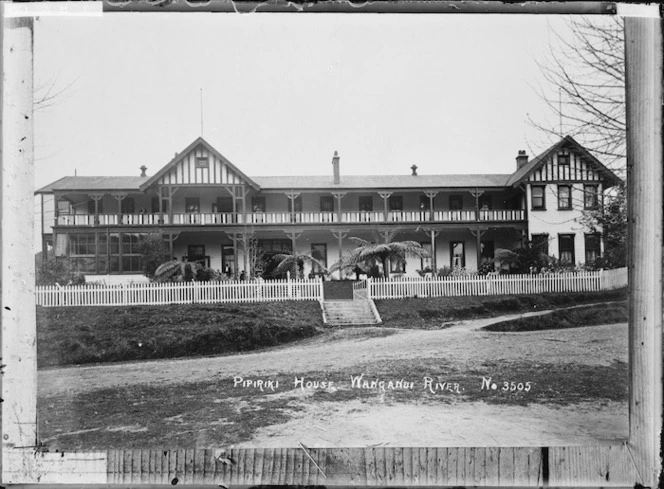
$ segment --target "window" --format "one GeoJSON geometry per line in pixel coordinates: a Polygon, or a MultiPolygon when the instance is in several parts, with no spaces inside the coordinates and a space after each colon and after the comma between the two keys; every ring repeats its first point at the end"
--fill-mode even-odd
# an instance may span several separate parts
{"type": "Polygon", "coordinates": [[[594,233],[592,234],[585,234],[584,238],[585,244],[585,263],[592,263],[596,261],[601,255],[600,243],[600,239],[601,239],[599,234],[594,233]]]}
{"type": "MultiPolygon", "coordinates": [[[[151,205],[152,213],[159,213],[159,197],[153,197],[151,200],[151,205]]],[[[162,203],[162,212],[167,212],[168,202],[167,200],[163,200],[162,203]]]]}
{"type": "Polygon", "coordinates": [[[465,247],[463,241],[451,241],[450,244],[450,266],[454,268],[465,267],[465,247]]]}
{"type": "Polygon", "coordinates": [[[213,203],[213,207],[212,212],[225,213],[233,212],[233,201],[232,197],[218,197],[215,203],[213,203]]]}
{"type": "Polygon", "coordinates": [[[331,196],[321,196],[320,199],[320,211],[323,212],[334,212],[334,198],[331,196]]]}
{"type": "Polygon", "coordinates": [[[298,196],[294,199],[292,199],[288,198],[288,206],[289,212],[295,212],[297,213],[302,212],[302,196],[298,196]]]}
{"type": "Polygon", "coordinates": [[[558,165],[566,165],[566,166],[570,165],[570,155],[568,154],[562,154],[562,153],[557,155],[557,159],[558,165]]]}
{"type": "Polygon", "coordinates": [[[492,200],[490,195],[484,194],[478,197],[478,205],[480,210],[491,210],[492,208],[492,200]]]}
{"type": "Polygon", "coordinates": [[[431,206],[430,199],[428,196],[424,195],[420,195],[419,198],[419,209],[422,210],[430,210],[431,206]]]}
{"type": "Polygon", "coordinates": [[[421,258],[421,265],[420,263],[421,268],[419,269],[423,270],[427,268],[432,268],[433,264],[432,251],[432,246],[431,242],[424,242],[420,243],[422,247],[427,253],[429,257],[421,258]]]}
{"type": "Polygon", "coordinates": [[[531,186],[531,204],[532,210],[545,210],[545,186],[531,186]]]}
{"type": "Polygon", "coordinates": [[[493,262],[495,257],[494,252],[495,252],[494,245],[494,241],[480,241],[480,255],[481,263],[489,262],[493,262]]]}
{"type": "Polygon", "coordinates": [[[232,245],[222,245],[222,272],[229,278],[235,271],[236,264],[235,263],[235,258],[234,249],[232,245]]]}
{"type": "Polygon", "coordinates": [[[460,195],[450,195],[449,198],[449,207],[451,211],[460,210],[464,209],[463,208],[463,197],[460,195]]]}
{"type": "Polygon", "coordinates": [[[369,212],[373,211],[373,197],[371,196],[360,196],[359,199],[359,211],[364,212],[369,212]]]}
{"type": "Polygon", "coordinates": [[[197,197],[189,197],[185,198],[185,212],[190,213],[196,213],[200,212],[200,199],[197,197]]]}
{"type": "Polygon", "coordinates": [[[575,263],[574,240],[574,234],[558,234],[559,256],[559,260],[563,263],[574,265],[575,263]]]}
{"type": "Polygon", "coordinates": [[[286,252],[290,253],[292,249],[292,242],[287,239],[263,239],[258,241],[258,247],[264,252],[275,252],[279,253],[286,252]]]}
{"type": "Polygon", "coordinates": [[[95,213],[95,202],[98,202],[98,206],[97,206],[99,214],[103,214],[103,199],[98,199],[100,200],[96,201],[93,199],[91,197],[89,201],[88,199],[88,214],[94,215],[95,213]]]}
{"type": "Polygon", "coordinates": [[[252,212],[265,212],[266,210],[266,206],[265,197],[252,197],[252,212]]]}
{"type": "Polygon", "coordinates": [[[209,162],[208,157],[203,156],[205,157],[196,157],[195,166],[197,168],[208,168],[209,166],[209,162]]]}
{"type": "Polygon", "coordinates": [[[558,185],[558,209],[565,210],[572,209],[572,187],[565,185],[558,185]]]}
{"type": "MultiPolygon", "coordinates": [[[[327,244],[311,244],[311,256],[317,260],[321,263],[323,267],[327,268],[327,244]]],[[[312,264],[312,272],[316,274],[323,273],[323,270],[319,264],[315,262],[311,262],[312,264]]]]}
{"type": "Polygon", "coordinates": [[[121,202],[121,213],[124,214],[133,214],[135,211],[135,202],[133,197],[125,197],[121,202]]]}
{"type": "Polygon", "coordinates": [[[599,197],[598,199],[599,194],[597,185],[584,185],[584,209],[597,209],[599,205],[599,197]]]}
{"type": "Polygon", "coordinates": [[[389,200],[389,210],[392,211],[402,211],[403,209],[403,197],[401,196],[390,196],[388,200],[389,200]]]}
{"type": "Polygon", "coordinates": [[[532,247],[541,253],[549,256],[549,234],[532,234],[531,241],[532,247]]]}
{"type": "Polygon", "coordinates": [[[140,244],[142,235],[135,233],[122,233],[122,272],[138,272],[142,271],[142,255],[140,249],[140,244]]]}
{"type": "Polygon", "coordinates": [[[394,259],[390,259],[390,273],[405,273],[406,271],[406,264],[405,260],[402,260],[398,258],[392,258],[394,259]]]}
{"type": "Polygon", "coordinates": [[[58,215],[67,215],[72,214],[72,206],[70,202],[66,200],[58,200],[57,203],[57,209],[58,215]]]}

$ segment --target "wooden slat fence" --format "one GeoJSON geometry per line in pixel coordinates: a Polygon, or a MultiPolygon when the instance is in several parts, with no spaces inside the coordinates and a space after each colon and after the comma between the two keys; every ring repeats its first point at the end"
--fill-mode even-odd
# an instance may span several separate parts
{"type": "Polygon", "coordinates": [[[230,281],[208,282],[121,284],[116,285],[40,286],[36,288],[36,305],[48,307],[71,306],[149,305],[200,303],[223,303],[262,302],[296,300],[323,300],[322,279],[312,280],[230,281]]]}
{"type": "Polygon", "coordinates": [[[607,279],[607,271],[599,271],[556,274],[541,274],[470,276],[461,277],[411,278],[403,277],[395,280],[375,279],[367,279],[368,297],[372,299],[389,299],[409,297],[435,297],[532,294],[555,292],[583,292],[607,290],[626,286],[626,269],[611,271],[607,279]]]}

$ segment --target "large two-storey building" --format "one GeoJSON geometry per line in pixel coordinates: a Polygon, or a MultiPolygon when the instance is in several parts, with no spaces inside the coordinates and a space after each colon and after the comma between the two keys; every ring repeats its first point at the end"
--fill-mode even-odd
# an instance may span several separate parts
{"type": "Polygon", "coordinates": [[[78,269],[87,274],[141,274],[142,260],[138,245],[143,234],[160,233],[174,258],[203,262],[216,269],[232,271],[235,276],[252,264],[247,238],[253,235],[261,251],[309,251],[328,267],[355,245],[350,236],[372,240],[386,230],[398,229],[397,240],[416,240],[432,254],[430,259],[411,258],[404,264],[393,263],[391,272],[411,274],[426,267],[461,266],[475,270],[483,261],[493,261],[496,248],[514,249],[529,239],[538,242],[552,255],[573,264],[592,261],[602,253],[602,236],[588,233],[577,221],[584,209],[597,208],[605,191],[621,180],[571,137],[566,137],[533,159],[519,150],[513,174],[419,175],[415,166],[405,175],[343,175],[339,156],[334,152],[330,176],[248,176],[201,137],[197,139],[154,174],[131,177],[64,177],[36,191],[41,197],[43,250],[72,258],[78,269]]]}

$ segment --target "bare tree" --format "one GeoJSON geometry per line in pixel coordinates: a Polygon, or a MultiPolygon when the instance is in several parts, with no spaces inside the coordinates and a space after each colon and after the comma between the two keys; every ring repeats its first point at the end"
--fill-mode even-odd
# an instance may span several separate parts
{"type": "Polygon", "coordinates": [[[621,174],[624,168],[626,127],[625,112],[625,76],[623,23],[619,16],[601,19],[575,18],[567,22],[571,36],[566,36],[559,32],[554,33],[556,41],[550,49],[548,56],[538,64],[545,83],[537,91],[549,108],[555,120],[544,121],[529,119],[532,124],[546,134],[549,140],[559,139],[565,135],[571,135],[602,160],[609,167],[621,174]]]}

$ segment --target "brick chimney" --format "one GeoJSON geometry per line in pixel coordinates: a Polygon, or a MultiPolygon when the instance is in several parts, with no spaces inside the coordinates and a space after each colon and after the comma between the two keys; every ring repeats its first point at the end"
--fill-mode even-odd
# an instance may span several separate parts
{"type": "Polygon", "coordinates": [[[412,171],[412,176],[417,176],[417,165],[414,164],[410,167],[412,171]]]}
{"type": "Polygon", "coordinates": [[[334,184],[339,184],[340,182],[339,156],[337,151],[335,151],[332,159],[333,171],[334,180],[334,184]]]}
{"type": "Polygon", "coordinates": [[[143,165],[142,166],[138,168],[141,170],[141,174],[140,175],[141,177],[145,177],[146,175],[147,166],[143,165]]]}
{"type": "Polygon", "coordinates": [[[517,169],[519,169],[523,166],[528,163],[529,158],[525,150],[519,150],[518,153],[517,158],[516,156],[517,169]]]}

